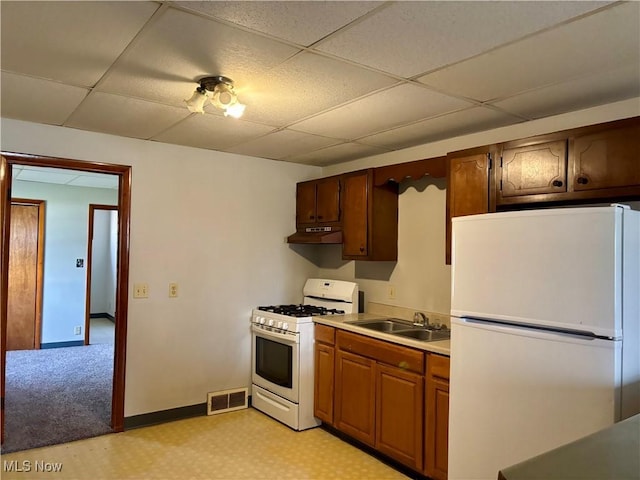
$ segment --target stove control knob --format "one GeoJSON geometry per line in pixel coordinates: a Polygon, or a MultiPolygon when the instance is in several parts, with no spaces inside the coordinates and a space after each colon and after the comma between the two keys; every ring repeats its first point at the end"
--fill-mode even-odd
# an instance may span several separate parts
{"type": "Polygon", "coordinates": [[[256,318],[256,322],[257,324],[261,324],[263,321],[264,320],[263,317],[257,316],[256,318]]]}
{"type": "Polygon", "coordinates": [[[274,325],[274,321],[273,319],[269,319],[268,322],[268,326],[272,327],[274,325]]]}
{"type": "Polygon", "coordinates": [[[290,325],[286,322],[285,321],[282,325],[282,330],[288,330],[289,326],[290,325]]]}
{"type": "Polygon", "coordinates": [[[282,321],[278,321],[277,323],[277,327],[278,329],[282,329],[283,322],[282,321]]]}

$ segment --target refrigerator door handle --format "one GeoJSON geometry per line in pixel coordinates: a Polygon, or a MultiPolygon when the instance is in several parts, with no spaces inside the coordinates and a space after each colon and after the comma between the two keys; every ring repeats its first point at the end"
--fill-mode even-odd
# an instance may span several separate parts
{"type": "Polygon", "coordinates": [[[513,334],[544,339],[553,339],[573,343],[583,343],[587,342],[600,343],[604,346],[611,345],[612,341],[621,340],[614,338],[597,336],[591,332],[551,329],[528,325],[515,324],[503,322],[472,318],[460,318],[452,317],[452,323],[472,327],[501,332],[507,334],[513,334]]]}

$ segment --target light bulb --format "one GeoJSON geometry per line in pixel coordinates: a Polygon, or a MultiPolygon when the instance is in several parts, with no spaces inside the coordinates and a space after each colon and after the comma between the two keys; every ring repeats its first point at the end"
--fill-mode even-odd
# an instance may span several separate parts
{"type": "Polygon", "coordinates": [[[240,118],[243,114],[246,107],[245,105],[238,102],[237,102],[232,105],[231,105],[227,108],[226,109],[224,113],[225,116],[230,116],[234,118],[240,118]]]}

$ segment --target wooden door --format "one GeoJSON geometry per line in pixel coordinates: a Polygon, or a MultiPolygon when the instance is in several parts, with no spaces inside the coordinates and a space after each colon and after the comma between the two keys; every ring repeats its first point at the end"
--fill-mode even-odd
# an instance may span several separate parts
{"type": "Polygon", "coordinates": [[[561,140],[533,145],[509,148],[504,148],[501,157],[501,173],[498,202],[503,197],[566,192],[567,188],[566,176],[567,156],[567,140],[561,140]]]}
{"type": "Polygon", "coordinates": [[[334,347],[321,343],[316,343],[315,348],[314,407],[314,415],[324,422],[333,425],[334,388],[334,364],[335,352],[334,347]]]}
{"type": "Polygon", "coordinates": [[[392,367],[378,364],[376,380],[376,447],[380,452],[384,453],[417,471],[421,471],[423,467],[423,410],[424,404],[423,383],[423,376],[392,367]]]}
{"type": "Polygon", "coordinates": [[[27,350],[40,348],[40,317],[43,246],[42,239],[43,215],[44,203],[40,201],[12,201],[11,208],[7,310],[7,350],[27,350]]]}
{"type": "Polygon", "coordinates": [[[484,150],[483,152],[460,156],[453,156],[449,158],[447,173],[446,225],[445,260],[447,264],[451,264],[451,218],[455,217],[489,212],[490,208],[489,187],[490,154],[484,150]]]}
{"type": "Polygon", "coordinates": [[[345,175],[344,180],[343,203],[343,257],[366,257],[368,254],[368,197],[369,177],[366,171],[353,175],[345,175]]]}
{"type": "Polygon", "coordinates": [[[335,427],[350,436],[371,446],[375,445],[375,362],[364,357],[339,350],[336,351],[335,403],[335,427]]]}
{"type": "Polygon", "coordinates": [[[579,191],[637,186],[640,185],[640,124],[622,127],[581,136],[577,136],[572,140],[571,148],[573,164],[573,172],[572,185],[574,191],[579,191]]]}
{"type": "Polygon", "coordinates": [[[316,222],[316,186],[315,182],[303,182],[297,184],[296,195],[296,225],[312,224],[316,222]]]}
{"type": "Polygon", "coordinates": [[[449,373],[450,363],[449,358],[438,355],[430,354],[427,360],[428,364],[426,382],[426,390],[425,445],[425,475],[437,480],[446,480],[448,469],[448,432],[449,410],[449,373]]]}
{"type": "Polygon", "coordinates": [[[339,178],[333,177],[320,181],[318,181],[316,189],[316,219],[318,223],[338,222],[340,218],[340,207],[339,203],[340,197],[340,185],[339,178]]]}

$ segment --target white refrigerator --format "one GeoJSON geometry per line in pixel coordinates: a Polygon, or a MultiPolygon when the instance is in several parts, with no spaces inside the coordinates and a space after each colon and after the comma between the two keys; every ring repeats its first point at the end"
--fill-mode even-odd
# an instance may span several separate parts
{"type": "Polygon", "coordinates": [[[621,205],[602,207],[562,208],[496,213],[454,218],[452,242],[452,316],[449,439],[449,480],[496,479],[499,470],[592,433],[640,412],[640,213],[621,205]]]}

